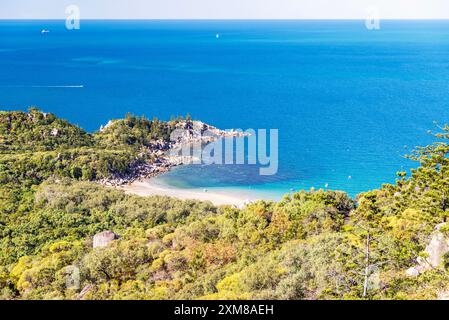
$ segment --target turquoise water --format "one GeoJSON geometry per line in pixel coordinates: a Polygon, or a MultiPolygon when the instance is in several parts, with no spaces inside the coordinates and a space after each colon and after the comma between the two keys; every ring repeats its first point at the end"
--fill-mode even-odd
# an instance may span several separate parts
{"type": "Polygon", "coordinates": [[[402,157],[414,146],[430,143],[431,138],[426,131],[436,128],[432,121],[449,122],[449,21],[382,21],[381,30],[369,31],[361,21],[82,21],[80,31],[66,31],[64,21],[0,21],[0,109],[24,109],[33,104],[67,119],[90,131],[96,130],[111,118],[121,117],[127,112],[166,119],[173,115],[190,113],[193,117],[223,128],[279,128],[279,173],[274,176],[260,176],[256,166],[195,166],[179,168],[158,179],[175,186],[187,188],[228,188],[258,191],[276,195],[295,189],[325,187],[344,190],[352,194],[379,187],[383,182],[393,182],[397,171],[407,169],[415,165],[402,157]],[[41,34],[41,29],[49,29],[51,33],[41,34]]]}

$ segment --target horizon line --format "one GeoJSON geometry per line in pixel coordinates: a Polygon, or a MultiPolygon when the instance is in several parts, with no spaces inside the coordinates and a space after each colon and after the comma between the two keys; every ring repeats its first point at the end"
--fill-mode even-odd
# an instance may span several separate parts
{"type": "MultiPolygon", "coordinates": [[[[128,21],[132,20],[139,21],[365,21],[367,18],[81,18],[81,20],[100,21],[121,21],[119,20],[128,21]]],[[[418,20],[427,21],[434,21],[449,20],[449,17],[443,18],[404,18],[398,17],[396,18],[381,18],[380,21],[414,21],[418,20]]],[[[65,21],[65,18],[0,18],[0,20],[13,20],[36,21],[65,21]]]]}

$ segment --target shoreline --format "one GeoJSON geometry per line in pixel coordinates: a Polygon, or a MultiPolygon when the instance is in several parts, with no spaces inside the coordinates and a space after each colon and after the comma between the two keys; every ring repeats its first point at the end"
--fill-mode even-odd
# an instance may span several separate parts
{"type": "MultiPolygon", "coordinates": [[[[192,154],[185,155],[183,149],[186,145],[189,149],[196,145],[204,146],[224,138],[236,138],[248,136],[249,134],[240,130],[222,130],[203,122],[195,120],[184,120],[177,122],[169,140],[157,139],[145,146],[135,160],[129,166],[130,172],[126,174],[114,174],[108,178],[104,178],[98,181],[102,185],[122,190],[126,193],[142,196],[166,196],[184,200],[210,201],[214,206],[229,205],[240,208],[252,202],[260,200],[267,200],[267,197],[243,190],[228,188],[212,188],[208,189],[194,188],[190,189],[177,188],[156,179],[159,175],[166,173],[176,167],[190,164],[198,159],[192,154]]],[[[105,126],[101,126],[99,131],[103,132],[109,130],[115,126],[118,120],[110,120],[105,126]]]]}
{"type": "MultiPolygon", "coordinates": [[[[230,190],[198,189],[185,189],[173,187],[167,184],[161,183],[155,180],[156,177],[169,171],[173,168],[179,166],[189,164],[195,159],[193,155],[187,156],[179,154],[184,146],[199,143],[203,146],[221,139],[232,137],[243,137],[249,134],[234,129],[228,130],[222,130],[200,121],[190,120],[186,120],[178,123],[175,128],[181,130],[181,134],[171,138],[169,142],[160,140],[155,141],[143,152],[153,158],[153,161],[140,161],[138,160],[130,165],[131,173],[126,175],[119,175],[100,180],[100,184],[122,190],[128,194],[133,194],[141,196],[166,196],[176,198],[182,200],[189,200],[210,201],[214,206],[229,205],[239,208],[241,208],[250,203],[259,200],[264,200],[260,197],[230,190]]],[[[106,130],[115,124],[111,119],[105,126],[100,128],[100,132],[106,130]]]]}
{"type": "MultiPolygon", "coordinates": [[[[176,124],[175,130],[179,130],[174,137],[170,137],[170,141],[164,141],[161,139],[154,141],[144,150],[140,154],[133,163],[130,164],[130,173],[125,175],[112,175],[111,177],[102,179],[97,182],[103,185],[117,187],[129,185],[135,182],[152,178],[169,171],[173,168],[182,165],[191,164],[196,158],[192,155],[187,155],[180,154],[184,146],[190,146],[197,143],[203,146],[221,139],[230,137],[234,138],[247,136],[249,134],[233,129],[229,130],[222,130],[200,121],[194,120],[184,120],[176,124]],[[154,159],[151,161],[139,159],[144,155],[154,159]]],[[[100,127],[100,133],[113,126],[116,120],[110,120],[106,125],[100,127]]]]}
{"type": "Polygon", "coordinates": [[[246,205],[259,200],[267,200],[252,194],[236,191],[219,189],[217,190],[213,188],[209,189],[196,189],[198,188],[187,189],[177,188],[158,182],[151,178],[148,179],[137,180],[129,184],[120,186],[117,188],[126,192],[124,193],[142,196],[166,196],[176,198],[182,200],[187,200],[210,201],[214,206],[229,205],[239,208],[243,208],[246,205]]]}

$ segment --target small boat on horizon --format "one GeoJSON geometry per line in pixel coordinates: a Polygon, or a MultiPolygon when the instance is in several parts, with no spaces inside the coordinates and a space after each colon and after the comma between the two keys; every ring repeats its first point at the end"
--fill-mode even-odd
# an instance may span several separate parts
{"type": "Polygon", "coordinates": [[[41,34],[45,34],[51,32],[47,29],[42,29],[41,32],[41,34]]]}

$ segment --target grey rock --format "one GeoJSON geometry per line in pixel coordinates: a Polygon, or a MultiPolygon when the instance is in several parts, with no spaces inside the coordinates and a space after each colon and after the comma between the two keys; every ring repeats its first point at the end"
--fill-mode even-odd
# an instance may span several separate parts
{"type": "Polygon", "coordinates": [[[410,277],[416,277],[420,275],[420,272],[416,267],[412,267],[406,270],[406,275],[410,277]]]}
{"type": "Polygon", "coordinates": [[[431,239],[428,245],[425,250],[428,255],[427,262],[431,267],[436,268],[440,266],[443,261],[442,259],[444,255],[449,251],[449,240],[443,233],[438,230],[445,225],[445,222],[436,226],[436,230],[433,234],[431,239]]]}
{"type": "Polygon", "coordinates": [[[440,300],[449,300],[449,290],[447,290],[445,291],[439,292],[437,296],[437,299],[440,300]]]}
{"type": "Polygon", "coordinates": [[[409,276],[418,276],[419,274],[431,269],[441,267],[443,260],[444,255],[449,252],[449,240],[440,230],[441,227],[446,225],[446,223],[441,223],[435,227],[435,230],[432,234],[429,243],[426,247],[425,251],[427,255],[426,259],[421,257],[417,258],[418,265],[407,270],[406,273],[409,276]]]}
{"type": "Polygon", "coordinates": [[[111,242],[117,239],[118,239],[118,235],[111,231],[103,231],[103,232],[96,234],[93,238],[93,248],[101,247],[105,247],[106,246],[111,242]]]}
{"type": "Polygon", "coordinates": [[[78,296],[78,299],[81,300],[82,300],[87,293],[94,287],[92,284],[89,284],[85,286],[81,291],[78,296]]]}

